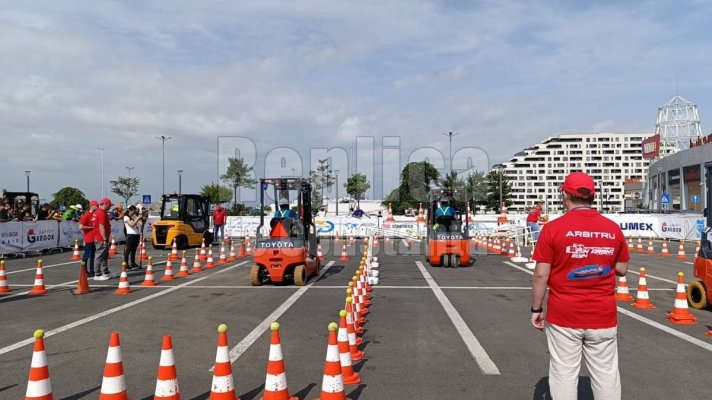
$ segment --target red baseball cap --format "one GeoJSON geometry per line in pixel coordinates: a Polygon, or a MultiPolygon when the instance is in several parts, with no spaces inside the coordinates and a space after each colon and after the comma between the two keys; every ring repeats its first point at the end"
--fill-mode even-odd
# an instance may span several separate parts
{"type": "Polygon", "coordinates": [[[113,204],[109,198],[104,198],[100,200],[100,204],[103,205],[111,205],[113,204]]]}
{"type": "Polygon", "coordinates": [[[89,204],[90,207],[97,206],[99,206],[99,202],[95,200],[91,200],[89,204]]]}
{"type": "Polygon", "coordinates": [[[567,176],[561,188],[563,191],[576,196],[589,196],[595,194],[595,184],[592,178],[587,174],[583,172],[573,172],[567,176]]]}

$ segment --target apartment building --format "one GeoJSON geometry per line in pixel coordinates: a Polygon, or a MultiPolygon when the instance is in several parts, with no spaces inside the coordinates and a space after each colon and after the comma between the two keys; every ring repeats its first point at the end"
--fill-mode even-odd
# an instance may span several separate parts
{"type": "MultiPolygon", "coordinates": [[[[582,170],[592,176],[598,186],[595,206],[605,212],[623,212],[625,201],[624,183],[645,181],[650,160],[643,159],[641,143],[653,133],[628,134],[608,133],[596,134],[566,134],[555,137],[550,137],[539,143],[525,149],[500,166],[509,180],[512,189],[510,199],[512,203],[509,210],[513,212],[524,212],[530,208],[535,200],[544,201],[545,212],[556,212],[563,209],[558,188],[569,173],[582,170]]],[[[667,146],[660,151],[665,154],[672,152],[671,148],[667,146]]]]}

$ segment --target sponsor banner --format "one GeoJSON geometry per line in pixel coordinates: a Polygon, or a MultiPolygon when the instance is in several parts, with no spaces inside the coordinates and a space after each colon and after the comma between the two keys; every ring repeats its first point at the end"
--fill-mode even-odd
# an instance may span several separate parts
{"type": "Polygon", "coordinates": [[[21,222],[23,243],[23,251],[34,251],[57,247],[59,232],[59,225],[57,221],[40,221],[36,222],[21,222]]]}
{"type": "Polygon", "coordinates": [[[74,241],[78,240],[80,245],[83,245],[83,232],[79,228],[79,223],[74,221],[59,221],[58,237],[58,241],[57,245],[60,247],[69,247],[74,245],[74,241]]]}
{"type": "Polygon", "coordinates": [[[0,254],[5,254],[22,252],[24,241],[22,235],[22,222],[7,222],[3,223],[0,223],[0,254]]]}
{"type": "Polygon", "coordinates": [[[660,134],[656,134],[642,141],[642,149],[643,153],[642,155],[644,159],[653,159],[659,157],[660,147],[660,134]]]}

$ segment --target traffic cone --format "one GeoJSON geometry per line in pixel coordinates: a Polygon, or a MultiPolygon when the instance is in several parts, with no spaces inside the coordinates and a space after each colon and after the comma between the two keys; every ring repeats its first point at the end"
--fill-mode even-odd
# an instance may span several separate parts
{"type": "Polygon", "coordinates": [[[641,309],[653,309],[657,308],[650,302],[647,286],[647,281],[646,279],[645,268],[640,267],[640,274],[638,288],[636,295],[636,299],[632,306],[641,309]]]}
{"type": "Polygon", "coordinates": [[[238,258],[236,254],[234,244],[234,240],[230,240],[230,247],[229,256],[227,260],[228,262],[236,261],[238,258]]]}
{"type": "Polygon", "coordinates": [[[116,242],[114,237],[112,235],[111,242],[111,243],[109,251],[109,255],[114,255],[118,254],[118,251],[116,242]]]}
{"type": "Polygon", "coordinates": [[[248,255],[252,255],[252,244],[250,239],[249,236],[245,238],[245,254],[248,255]]]}
{"type": "Polygon", "coordinates": [[[175,280],[175,278],[173,274],[172,262],[169,258],[166,262],[164,273],[161,279],[161,281],[171,281],[175,280]]]}
{"type": "Polygon", "coordinates": [[[342,247],[341,256],[339,259],[339,261],[347,261],[349,260],[346,247],[346,244],[343,244],[342,247]]]}
{"type": "Polygon", "coordinates": [[[28,293],[30,295],[44,295],[49,291],[45,287],[44,283],[43,274],[43,262],[41,259],[37,261],[37,265],[36,274],[33,287],[28,293]]]}
{"type": "Polygon", "coordinates": [[[177,275],[180,277],[184,277],[190,275],[190,274],[187,263],[186,257],[186,253],[185,249],[182,253],[182,257],[179,271],[177,275]]]}
{"type": "Polygon", "coordinates": [[[140,250],[139,259],[140,261],[144,261],[148,260],[147,252],[145,242],[143,238],[144,237],[141,237],[140,242],[140,250]]]}
{"type": "MultiPolygon", "coordinates": [[[[363,339],[359,336],[362,331],[358,332],[355,324],[354,323],[354,296],[353,281],[351,281],[346,291],[346,296],[344,308],[347,311],[348,315],[346,316],[347,320],[347,330],[349,326],[353,329],[352,330],[355,335],[355,345],[359,346],[363,344],[363,339]]],[[[358,353],[355,353],[351,355],[353,359],[353,356],[358,353]]]]}
{"type": "Polygon", "coordinates": [[[655,252],[653,245],[653,243],[652,238],[649,238],[647,250],[647,254],[654,254],[655,252]]]}
{"type": "Polygon", "coordinates": [[[345,310],[341,310],[339,314],[340,315],[337,342],[338,340],[338,347],[344,384],[349,385],[356,385],[361,382],[360,375],[353,370],[348,336],[348,332],[346,322],[346,317],[347,313],[345,310]]]}
{"type": "Polygon", "coordinates": [[[642,239],[640,235],[639,234],[638,238],[636,251],[643,254],[644,250],[642,242],[642,239]]]}
{"type": "Polygon", "coordinates": [[[298,396],[290,396],[288,390],[286,372],[284,364],[279,331],[280,324],[274,321],[270,327],[272,332],[270,346],[265,383],[263,396],[260,400],[299,400],[298,396]]]}
{"type": "Polygon", "coordinates": [[[232,373],[232,369],[229,354],[227,331],[227,327],[224,323],[218,326],[218,340],[211,391],[209,400],[239,400],[235,393],[235,386],[232,373]]]}
{"type": "Polygon", "coordinates": [[[203,237],[200,249],[199,258],[200,261],[206,261],[207,259],[207,257],[205,240],[203,237]]]}
{"type": "Polygon", "coordinates": [[[53,400],[49,370],[46,355],[44,341],[44,330],[36,330],[33,335],[35,339],[33,352],[27,386],[25,400],[53,400]]]}
{"type": "Polygon", "coordinates": [[[389,202],[387,212],[387,216],[385,222],[391,223],[395,222],[392,210],[391,202],[390,204],[389,202]]]}
{"type": "Polygon", "coordinates": [[[320,397],[316,400],[347,400],[344,390],[344,386],[337,339],[337,333],[338,325],[333,322],[328,325],[329,334],[328,337],[328,344],[325,363],[320,397]]]}
{"type": "Polygon", "coordinates": [[[349,338],[349,342],[351,357],[353,361],[359,361],[364,357],[365,353],[357,348],[357,334],[354,323],[353,309],[352,304],[353,300],[352,297],[346,297],[346,310],[347,314],[346,316],[347,330],[349,338]]]}
{"type": "Polygon", "coordinates": [[[165,334],[162,341],[162,346],[156,383],[153,400],[181,400],[179,389],[171,336],[165,334]]]}
{"type": "Polygon", "coordinates": [[[0,260],[0,295],[9,293],[12,291],[10,287],[9,286],[5,271],[5,262],[4,260],[0,260]]]}
{"type": "Polygon", "coordinates": [[[416,221],[416,223],[425,223],[425,220],[423,212],[422,203],[419,203],[418,214],[416,221]]]}
{"type": "Polygon", "coordinates": [[[121,267],[121,272],[119,280],[118,288],[115,290],[114,294],[119,295],[124,295],[131,294],[132,292],[129,285],[126,268],[126,263],[124,262],[121,267]]]}
{"type": "Polygon", "coordinates": [[[82,257],[81,256],[79,246],[79,241],[77,240],[75,240],[74,244],[74,248],[73,253],[71,259],[73,261],[81,260],[82,257]]]}
{"type": "Polygon", "coordinates": [[[678,281],[673,310],[667,314],[667,319],[676,324],[690,325],[698,323],[697,317],[696,317],[690,313],[687,300],[684,279],[684,272],[678,272],[678,281]]]}
{"type": "Polygon", "coordinates": [[[323,261],[324,259],[324,258],[323,254],[322,249],[320,242],[317,246],[317,259],[318,257],[319,261],[323,261]]]}
{"type": "Polygon", "coordinates": [[[508,258],[513,259],[516,255],[513,242],[514,241],[508,240],[509,241],[508,258]]]}
{"type": "Polygon", "coordinates": [[[76,295],[87,294],[91,292],[88,282],[86,267],[86,263],[81,261],[80,274],[76,289],[72,292],[76,295]]]}
{"type": "Polygon", "coordinates": [[[240,243],[237,258],[242,258],[246,257],[245,242],[244,238],[240,243]]]}
{"type": "Polygon", "coordinates": [[[193,273],[197,273],[202,272],[201,264],[200,261],[199,256],[199,252],[196,248],[195,255],[193,266],[190,272],[193,273]]]}
{"type": "Polygon", "coordinates": [[[339,237],[339,233],[340,232],[336,231],[334,237],[334,244],[338,244],[340,240],[339,237]]]}
{"type": "Polygon", "coordinates": [[[628,239],[628,243],[627,245],[629,253],[634,251],[634,245],[632,236],[629,236],[628,239]]]}
{"type": "Polygon", "coordinates": [[[225,246],[224,240],[221,244],[220,250],[220,254],[219,259],[217,264],[220,265],[222,265],[227,264],[227,260],[225,246]]]}
{"type": "Polygon", "coordinates": [[[205,268],[211,269],[209,268],[214,268],[215,266],[212,249],[212,243],[209,247],[206,262],[205,268]]]}
{"type": "Polygon", "coordinates": [[[503,224],[508,222],[507,213],[507,208],[505,204],[503,204],[501,208],[500,215],[497,220],[498,224],[503,224]]]}
{"type": "Polygon", "coordinates": [[[663,239],[663,242],[660,256],[666,257],[670,256],[667,245],[667,239],[663,239]]]}
{"type": "Polygon", "coordinates": [[[173,240],[171,254],[169,255],[168,260],[173,261],[178,261],[180,258],[178,254],[177,243],[176,239],[174,238],[173,240]]]}
{"type": "Polygon", "coordinates": [[[124,374],[119,332],[112,332],[110,339],[99,398],[99,400],[128,400],[127,392],[124,374]]]}
{"type": "Polygon", "coordinates": [[[141,286],[148,287],[155,286],[157,285],[154,279],[152,257],[148,257],[144,281],[141,286]]]}
{"type": "Polygon", "coordinates": [[[678,251],[676,259],[687,259],[687,257],[685,253],[684,244],[684,240],[680,240],[679,248],[678,251]]]}
{"type": "Polygon", "coordinates": [[[623,301],[628,302],[633,300],[633,298],[629,291],[629,286],[628,288],[627,280],[625,276],[620,276],[615,297],[616,301],[623,301]]]}

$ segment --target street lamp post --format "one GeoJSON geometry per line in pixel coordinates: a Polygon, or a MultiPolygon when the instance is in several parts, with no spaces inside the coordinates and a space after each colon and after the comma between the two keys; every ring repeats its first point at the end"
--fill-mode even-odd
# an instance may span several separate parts
{"type": "Polygon", "coordinates": [[[105,197],[104,186],[104,148],[98,147],[96,148],[101,151],[101,197],[103,198],[105,197]]]}
{"type": "Polygon", "coordinates": [[[503,164],[497,164],[492,167],[498,171],[499,179],[499,193],[500,213],[504,203],[503,198],[503,189],[502,178],[504,166],[503,164]]]}
{"type": "Polygon", "coordinates": [[[172,139],[172,137],[168,137],[161,135],[163,136],[158,136],[155,138],[162,141],[162,194],[165,194],[165,142],[172,139]]]}
{"type": "Polygon", "coordinates": [[[128,171],[128,177],[131,178],[131,174],[133,169],[135,169],[135,167],[131,167],[127,166],[125,167],[128,171]]]}
{"type": "MultiPolygon", "coordinates": [[[[178,179],[178,194],[181,195],[182,193],[182,176],[183,170],[179,169],[178,171],[177,169],[178,179]]],[[[218,184],[218,197],[220,197],[219,194],[219,188],[220,186],[218,184]]]]}
{"type": "Polygon", "coordinates": [[[30,190],[30,179],[31,171],[27,170],[25,172],[27,183],[27,191],[29,194],[30,190]]]}
{"type": "Polygon", "coordinates": [[[339,208],[339,203],[338,188],[339,190],[338,183],[338,178],[339,170],[334,170],[335,176],[336,192],[335,190],[336,202],[336,207],[335,211],[337,216],[338,216],[339,212],[338,206],[339,208]]]}
{"type": "Polygon", "coordinates": [[[449,137],[449,156],[450,168],[450,172],[454,171],[453,170],[452,161],[452,137],[455,136],[459,135],[461,133],[457,133],[449,132],[447,133],[441,133],[444,135],[449,137]]]}

